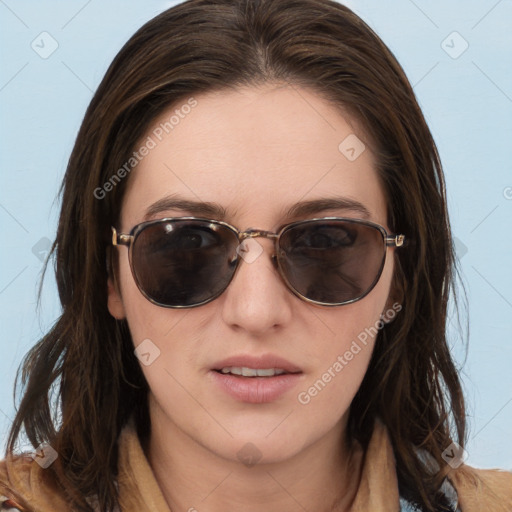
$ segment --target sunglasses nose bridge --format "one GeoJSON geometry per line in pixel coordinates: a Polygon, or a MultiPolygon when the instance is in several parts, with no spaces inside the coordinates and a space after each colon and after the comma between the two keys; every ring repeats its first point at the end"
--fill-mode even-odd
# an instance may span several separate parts
{"type": "MultiPolygon", "coordinates": [[[[245,240],[251,238],[258,238],[256,237],[267,238],[273,240],[275,250],[277,250],[277,241],[280,236],[276,233],[270,231],[254,229],[249,229],[243,232],[239,232],[239,242],[241,243],[245,240]]],[[[271,257],[274,264],[276,264],[276,254],[274,253],[271,257]]]]}
{"type": "Polygon", "coordinates": [[[242,241],[248,238],[265,237],[263,238],[277,239],[279,235],[270,231],[269,231],[253,229],[249,229],[245,231],[240,233],[239,236],[240,241],[242,241]]]}

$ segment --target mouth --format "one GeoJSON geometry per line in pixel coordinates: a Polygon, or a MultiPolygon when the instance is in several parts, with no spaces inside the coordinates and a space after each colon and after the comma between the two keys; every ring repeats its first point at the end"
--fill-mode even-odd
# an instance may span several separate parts
{"type": "MultiPolygon", "coordinates": [[[[251,378],[258,377],[274,377],[280,375],[288,374],[292,373],[285,370],[281,368],[260,368],[238,367],[225,367],[215,371],[219,372],[219,373],[251,378]]],[[[301,373],[299,372],[292,372],[295,373],[301,373]]]]}
{"type": "Polygon", "coordinates": [[[210,371],[213,381],[221,391],[238,401],[249,403],[266,403],[275,401],[297,386],[304,375],[301,369],[289,362],[279,357],[269,355],[259,357],[243,356],[233,357],[217,363],[210,371]]]}

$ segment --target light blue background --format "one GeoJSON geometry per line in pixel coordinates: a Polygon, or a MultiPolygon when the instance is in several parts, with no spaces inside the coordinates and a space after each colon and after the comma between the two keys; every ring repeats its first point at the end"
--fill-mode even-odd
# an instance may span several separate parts
{"type": "MultiPolygon", "coordinates": [[[[450,329],[454,353],[462,366],[469,409],[469,463],[476,466],[512,469],[512,268],[512,0],[414,0],[354,0],[347,3],[383,38],[402,64],[414,88],[440,150],[446,176],[450,214],[464,278],[468,291],[470,331],[468,358],[455,328],[450,329]],[[451,58],[463,50],[466,40],[469,48],[457,58],[451,58]]],[[[42,265],[40,260],[55,232],[58,203],[54,202],[77,131],[87,106],[108,65],[126,40],[146,21],[176,2],[111,0],[52,1],[0,0],[1,54],[0,88],[1,140],[0,218],[1,234],[0,297],[0,440],[3,444],[14,411],[12,389],[15,372],[24,354],[52,324],[60,311],[51,268],[45,282],[41,310],[36,312],[36,293],[42,265]],[[31,47],[31,43],[45,30],[59,43],[56,51],[44,60],[31,47]]]]}

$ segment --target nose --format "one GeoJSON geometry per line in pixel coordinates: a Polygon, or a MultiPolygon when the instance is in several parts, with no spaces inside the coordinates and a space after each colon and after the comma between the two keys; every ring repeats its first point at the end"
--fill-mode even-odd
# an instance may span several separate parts
{"type": "Polygon", "coordinates": [[[255,335],[267,333],[271,330],[282,327],[291,321],[293,301],[298,300],[288,289],[278,272],[276,263],[273,237],[262,235],[257,241],[255,236],[245,238],[238,250],[240,261],[235,274],[223,297],[222,304],[222,319],[233,328],[245,330],[255,335]]]}

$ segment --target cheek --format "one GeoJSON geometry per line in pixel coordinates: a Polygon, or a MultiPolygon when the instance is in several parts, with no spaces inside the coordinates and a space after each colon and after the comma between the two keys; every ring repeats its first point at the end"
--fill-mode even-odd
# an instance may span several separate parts
{"type": "Polygon", "coordinates": [[[197,345],[198,317],[199,310],[189,309],[176,309],[160,307],[150,302],[139,290],[132,275],[127,257],[120,261],[119,270],[121,295],[128,325],[134,347],[135,354],[139,359],[141,368],[150,387],[154,393],[170,401],[183,399],[182,395],[183,391],[179,384],[190,380],[192,363],[197,357],[197,353],[204,353],[205,347],[197,345]],[[187,321],[186,317],[192,314],[195,321],[187,321]]]}
{"type": "Polygon", "coordinates": [[[320,372],[301,389],[297,396],[298,403],[311,415],[315,417],[323,417],[324,422],[331,423],[335,422],[346,413],[365,375],[373,349],[373,341],[364,344],[355,340],[332,357],[331,362],[324,367],[320,372]]]}
{"type": "Polygon", "coordinates": [[[393,259],[388,257],[381,278],[370,294],[356,303],[317,313],[325,327],[325,336],[323,340],[318,339],[314,349],[309,348],[312,364],[315,370],[297,397],[299,403],[313,412],[315,409],[317,414],[323,413],[332,417],[346,412],[366,373],[377,337],[384,324],[381,319],[381,314],[385,314],[388,300],[393,268],[393,259]]]}
{"type": "Polygon", "coordinates": [[[158,339],[165,323],[168,311],[153,304],[142,295],[137,286],[131,272],[127,253],[121,255],[119,263],[119,283],[120,293],[126,316],[127,321],[134,345],[136,346],[146,339],[158,339]]]}
{"type": "Polygon", "coordinates": [[[316,340],[315,346],[309,348],[313,369],[308,380],[297,397],[299,404],[306,405],[315,402],[318,407],[333,407],[332,412],[341,414],[347,409],[365,374],[371,357],[378,329],[377,323],[380,316],[379,304],[365,300],[349,305],[343,306],[344,309],[323,317],[323,322],[331,331],[330,336],[326,336],[323,340],[316,340]]]}
{"type": "Polygon", "coordinates": [[[347,353],[347,358],[353,366],[357,366],[362,359],[369,360],[373,348],[373,344],[378,332],[384,325],[380,319],[382,315],[386,313],[386,309],[389,305],[389,295],[393,266],[392,258],[388,258],[379,282],[367,296],[355,303],[329,309],[316,311],[314,315],[322,321],[324,336],[317,341],[314,350],[318,356],[322,358],[325,364],[327,362],[333,363],[336,358],[347,353]],[[325,358],[331,358],[328,362],[325,358]]]}

